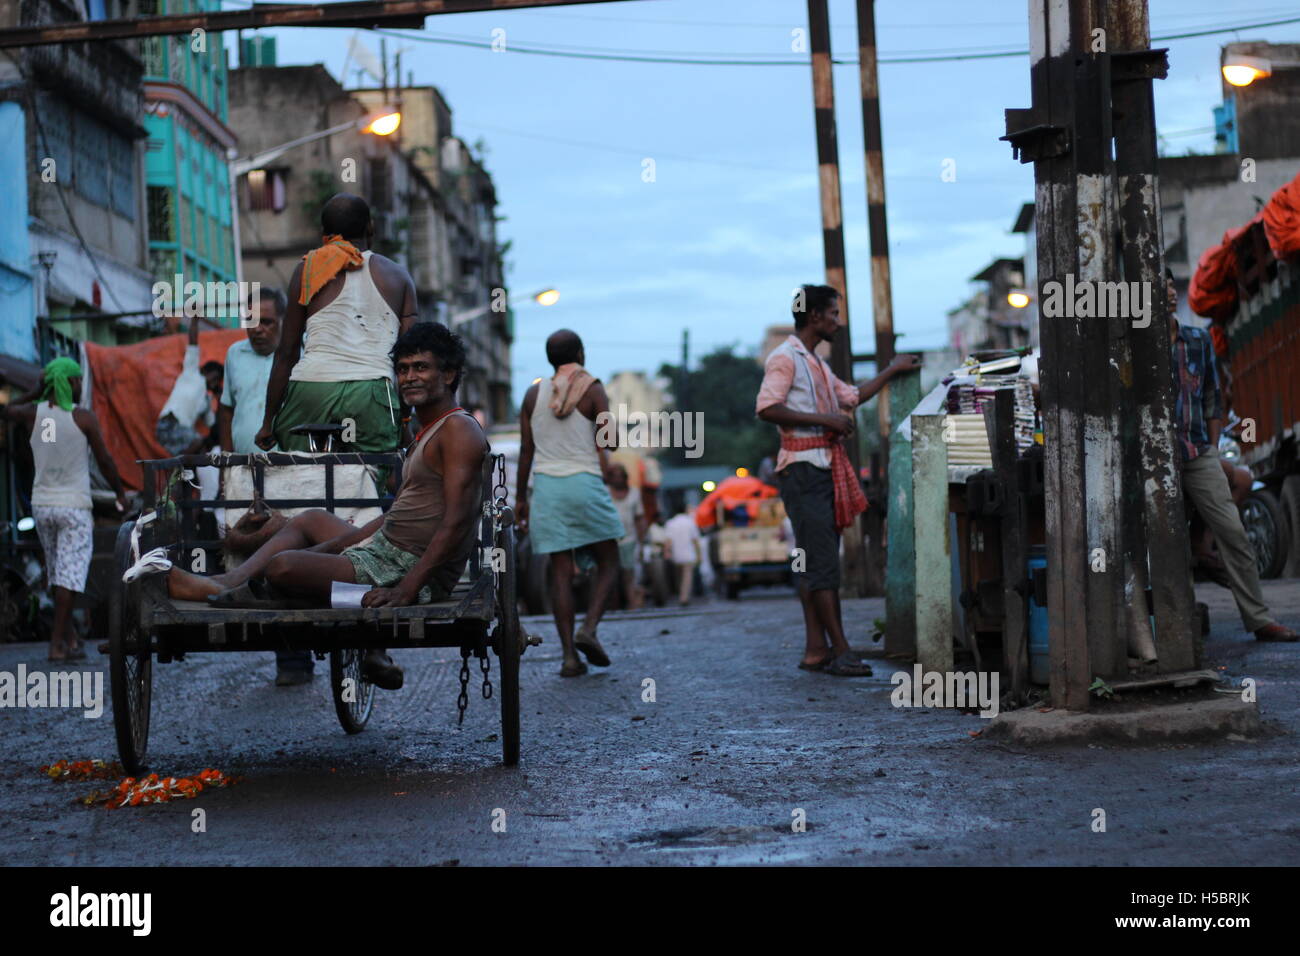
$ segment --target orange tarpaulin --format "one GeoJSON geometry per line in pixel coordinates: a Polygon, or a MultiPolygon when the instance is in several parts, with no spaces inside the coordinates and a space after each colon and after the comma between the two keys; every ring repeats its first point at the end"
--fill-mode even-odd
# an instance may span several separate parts
{"type": "MultiPolygon", "coordinates": [[[[705,529],[713,527],[716,523],[716,503],[720,497],[726,508],[731,509],[743,503],[754,502],[779,495],[777,489],[752,476],[744,477],[729,477],[719,483],[713,491],[709,492],[696,508],[695,519],[698,528],[705,529]]],[[[757,514],[756,504],[750,507],[751,518],[757,514]]]]}
{"type": "Polygon", "coordinates": [[[1220,321],[1226,321],[1235,313],[1238,302],[1237,261],[1232,246],[1233,241],[1261,216],[1257,216],[1244,225],[1225,232],[1221,243],[1206,250],[1201,256],[1196,269],[1190,281],[1187,296],[1189,306],[1195,314],[1220,321]]]}
{"type": "Polygon", "coordinates": [[[1300,174],[1296,178],[1276,191],[1261,212],[1266,237],[1275,257],[1284,260],[1300,252],[1300,174]]]}
{"type": "MultiPolygon", "coordinates": [[[[182,368],[187,339],[185,334],[173,334],[126,346],[102,346],[86,342],[85,349],[91,380],[93,410],[99,420],[106,444],[128,489],[141,490],[143,483],[142,471],[136,459],[157,459],[170,457],[156,439],[155,428],[161,411],[182,368]]],[[[200,366],[214,360],[223,363],[230,345],[246,336],[242,329],[203,331],[199,334],[200,366]]]]}

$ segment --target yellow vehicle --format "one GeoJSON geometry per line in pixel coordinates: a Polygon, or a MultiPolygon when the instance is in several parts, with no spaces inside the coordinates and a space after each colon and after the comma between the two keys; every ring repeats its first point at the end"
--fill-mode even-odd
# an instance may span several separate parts
{"type": "Polygon", "coordinates": [[[716,516],[716,529],[710,537],[710,557],[718,587],[728,600],[737,600],[741,590],[755,585],[792,583],[791,552],[794,545],[782,500],[778,497],[750,500],[729,508],[721,496],[713,504],[716,516]]]}

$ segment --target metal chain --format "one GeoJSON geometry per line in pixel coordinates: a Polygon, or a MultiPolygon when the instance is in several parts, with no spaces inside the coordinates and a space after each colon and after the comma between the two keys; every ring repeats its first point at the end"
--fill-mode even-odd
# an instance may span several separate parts
{"type": "Polygon", "coordinates": [[[493,687],[489,677],[490,667],[490,657],[485,649],[483,655],[480,660],[480,665],[483,676],[482,695],[485,700],[491,699],[493,692],[493,687]]]}
{"type": "Polygon", "coordinates": [[[504,457],[499,457],[496,462],[495,473],[496,482],[493,491],[494,502],[498,510],[506,505],[508,491],[506,483],[506,475],[504,457]]]}
{"type": "Polygon", "coordinates": [[[462,725],[468,704],[468,695],[467,691],[470,674],[468,660],[470,652],[468,648],[462,648],[461,652],[462,658],[462,664],[459,675],[460,691],[457,701],[458,713],[458,726],[462,725]]]}

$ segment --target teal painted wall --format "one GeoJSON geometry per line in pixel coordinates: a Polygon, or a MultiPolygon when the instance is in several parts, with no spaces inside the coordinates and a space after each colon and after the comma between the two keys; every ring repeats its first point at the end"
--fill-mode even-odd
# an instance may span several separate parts
{"type": "Polygon", "coordinates": [[[0,102],[0,181],[8,185],[0,191],[0,353],[33,362],[37,359],[34,338],[34,295],[28,225],[27,163],[24,110],[18,102],[0,102]]]}
{"type": "MultiPolygon", "coordinates": [[[[186,119],[175,105],[166,116],[146,116],[151,148],[147,152],[146,179],[149,190],[151,269],[156,280],[171,282],[178,270],[188,282],[232,282],[237,275],[226,159],[220,146],[208,139],[199,125],[186,119]]],[[[228,86],[225,53],[221,33],[208,33],[205,51],[196,51],[189,37],[148,39],[145,44],[146,79],[182,84],[224,124],[228,116],[228,86]]],[[[160,0],[158,13],[176,14],[220,9],[220,0],[160,0]]],[[[212,317],[231,327],[237,323],[237,317],[212,317]]]]}

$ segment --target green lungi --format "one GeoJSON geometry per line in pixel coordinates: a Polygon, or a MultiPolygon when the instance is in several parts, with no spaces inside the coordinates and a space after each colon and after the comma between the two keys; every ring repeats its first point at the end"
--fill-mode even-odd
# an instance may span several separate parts
{"type": "Polygon", "coordinates": [[[386,452],[398,449],[401,427],[401,406],[390,378],[363,381],[333,382],[289,381],[281,407],[274,420],[273,429],[280,451],[311,451],[308,435],[290,435],[290,429],[298,425],[327,423],[342,424],[349,419],[355,424],[354,441],[347,442],[336,439],[334,450],[350,452],[386,452]]]}
{"type": "MultiPolygon", "coordinates": [[[[342,554],[352,562],[356,583],[388,588],[398,585],[419,560],[420,556],[403,550],[392,544],[380,529],[367,541],[344,550],[342,554]]],[[[418,591],[416,603],[427,604],[445,600],[451,592],[441,583],[435,580],[418,591]]]]}

